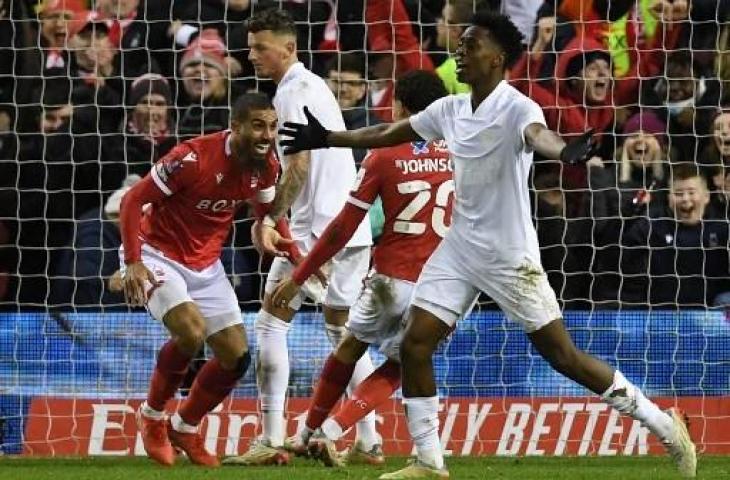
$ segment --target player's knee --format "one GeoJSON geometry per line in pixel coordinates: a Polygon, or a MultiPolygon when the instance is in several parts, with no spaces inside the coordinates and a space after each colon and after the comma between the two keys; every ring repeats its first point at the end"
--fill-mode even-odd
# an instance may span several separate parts
{"type": "Polygon", "coordinates": [[[433,349],[430,343],[424,341],[413,335],[406,334],[401,345],[400,350],[401,359],[403,363],[414,361],[422,360],[431,356],[433,352],[433,349]]]}
{"type": "Polygon", "coordinates": [[[243,377],[250,366],[251,356],[249,351],[246,350],[238,356],[227,358],[217,358],[223,368],[228,371],[235,373],[239,379],[243,377]]]}
{"type": "Polygon", "coordinates": [[[354,363],[358,361],[367,350],[368,344],[361,341],[354,337],[352,334],[348,333],[343,339],[337,347],[335,355],[341,361],[347,363],[354,363]]]}

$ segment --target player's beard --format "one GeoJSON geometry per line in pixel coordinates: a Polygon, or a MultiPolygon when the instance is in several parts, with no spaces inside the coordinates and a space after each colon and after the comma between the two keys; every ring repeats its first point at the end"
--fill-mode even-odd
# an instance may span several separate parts
{"type": "Polygon", "coordinates": [[[232,142],[232,151],[236,160],[241,168],[258,173],[261,173],[265,171],[267,164],[267,159],[268,153],[262,154],[256,151],[256,147],[254,143],[246,139],[232,142]]]}

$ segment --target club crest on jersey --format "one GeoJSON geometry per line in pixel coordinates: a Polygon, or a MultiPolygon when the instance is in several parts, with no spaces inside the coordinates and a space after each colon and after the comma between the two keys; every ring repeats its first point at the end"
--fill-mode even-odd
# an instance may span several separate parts
{"type": "Polygon", "coordinates": [[[416,141],[412,142],[413,152],[411,152],[415,155],[424,154],[429,152],[428,143],[428,141],[421,140],[423,141],[416,141]]]}
{"type": "Polygon", "coordinates": [[[217,185],[218,184],[219,184],[223,181],[224,175],[220,172],[215,175],[217,185]]]}

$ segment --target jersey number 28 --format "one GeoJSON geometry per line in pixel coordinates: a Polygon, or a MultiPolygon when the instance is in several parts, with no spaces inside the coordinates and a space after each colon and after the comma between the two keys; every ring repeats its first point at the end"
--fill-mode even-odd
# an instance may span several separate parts
{"type": "MultiPolygon", "coordinates": [[[[398,233],[418,235],[425,232],[427,225],[423,222],[415,222],[411,220],[428,204],[431,197],[431,184],[423,180],[414,180],[397,184],[398,192],[402,194],[416,194],[406,207],[401,211],[393,225],[393,230],[398,233]]],[[[446,209],[450,195],[454,190],[454,183],[451,178],[440,184],[436,191],[435,205],[432,212],[431,219],[432,228],[440,237],[444,237],[449,227],[445,224],[446,216],[446,209]]]]}

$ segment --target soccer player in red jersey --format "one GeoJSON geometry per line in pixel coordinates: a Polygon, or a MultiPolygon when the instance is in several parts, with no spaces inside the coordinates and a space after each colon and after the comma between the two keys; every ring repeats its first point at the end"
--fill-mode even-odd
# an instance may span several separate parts
{"type": "MultiPolygon", "coordinates": [[[[365,159],[347,203],[336,218],[330,224],[305,259],[294,270],[292,277],[281,282],[273,294],[274,304],[287,303],[298,294],[302,284],[319,268],[343,248],[377,197],[381,196],[385,218],[383,233],[374,251],[374,266],[367,278],[363,292],[350,311],[347,327],[348,333],[326,361],[307,414],[305,432],[322,429],[310,438],[301,438],[299,443],[308,444],[310,452],[329,466],[340,466],[347,462],[368,461],[379,456],[359,455],[360,449],[352,448],[346,456],[337,453],[334,442],[359,420],[392,395],[401,383],[398,348],[401,325],[415,283],[424,264],[448,230],[454,186],[448,151],[443,141],[431,142],[419,141],[371,151],[365,159]],[[378,344],[388,360],[357,386],[352,395],[334,416],[327,418],[332,408],[344,393],[356,363],[371,344],[378,344]]],[[[394,116],[398,119],[407,118],[447,94],[441,79],[432,72],[412,71],[398,79],[395,87],[394,116]]]]}
{"type": "MultiPolygon", "coordinates": [[[[162,465],[172,465],[175,459],[174,447],[184,451],[193,463],[216,467],[220,461],[204,448],[204,439],[197,430],[201,420],[229,394],[250,365],[250,356],[238,302],[219,259],[223,242],[227,237],[237,209],[247,201],[252,203],[259,219],[267,213],[267,206],[274,197],[279,166],[273,147],[277,124],[277,116],[268,97],[262,94],[247,94],[240,97],[233,106],[231,129],[196,138],[178,145],[153,166],[149,174],[129,191],[122,200],[120,222],[123,244],[120,251],[123,290],[128,302],[133,305],[146,305],[152,316],[165,324],[172,337],[160,350],[147,398],[136,414],[146,453],[162,465]],[[191,359],[199,350],[205,341],[215,354],[200,370],[187,396],[171,419],[166,419],[165,406],[181,384],[191,359]]],[[[297,253],[285,240],[278,245],[293,255],[297,253]]],[[[288,237],[288,228],[283,220],[278,226],[284,237],[288,237]]]]}

